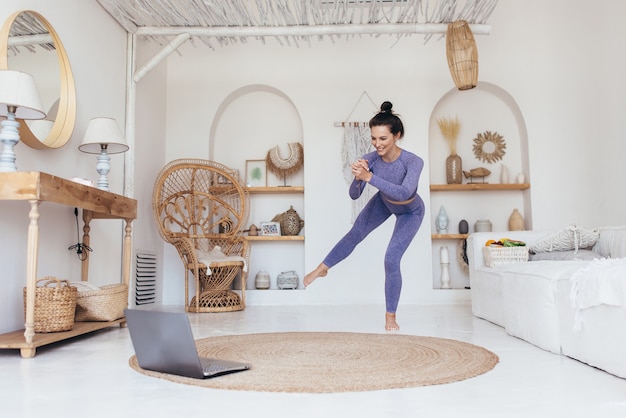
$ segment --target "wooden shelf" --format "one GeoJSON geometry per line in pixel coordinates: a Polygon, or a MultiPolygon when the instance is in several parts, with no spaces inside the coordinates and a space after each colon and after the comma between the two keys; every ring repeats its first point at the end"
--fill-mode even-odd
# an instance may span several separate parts
{"type": "Polygon", "coordinates": [[[260,236],[244,236],[244,238],[248,241],[304,241],[304,236],[264,236],[258,235],[260,236]]]}
{"type": "Polygon", "coordinates": [[[278,194],[285,193],[283,194],[294,193],[304,193],[304,186],[270,186],[266,187],[248,187],[247,189],[250,194],[278,194]]]}
{"type": "Polygon", "coordinates": [[[34,357],[36,348],[42,346],[50,344],[119,324],[122,327],[126,325],[126,318],[121,318],[113,321],[91,322],[75,322],[73,328],[69,331],[46,333],[36,333],[31,343],[26,342],[24,336],[24,330],[20,330],[7,333],[0,335],[0,348],[7,349],[20,349],[23,358],[30,358],[34,357]]]}
{"type": "Polygon", "coordinates": [[[468,183],[464,184],[434,184],[430,185],[430,191],[462,191],[485,190],[521,190],[530,189],[530,183],[512,184],[501,184],[479,183],[468,183]]]}
{"type": "Polygon", "coordinates": [[[432,234],[431,237],[433,239],[465,239],[467,238],[469,234],[432,234]]]}

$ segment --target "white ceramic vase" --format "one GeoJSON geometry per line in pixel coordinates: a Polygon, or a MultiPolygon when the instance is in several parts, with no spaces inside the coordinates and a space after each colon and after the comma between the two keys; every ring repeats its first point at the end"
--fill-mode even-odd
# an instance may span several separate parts
{"type": "Polygon", "coordinates": [[[503,184],[508,184],[509,182],[509,171],[507,166],[503,164],[502,163],[501,169],[500,182],[503,184]]]}
{"type": "Polygon", "coordinates": [[[255,285],[256,289],[269,289],[270,287],[270,277],[269,273],[263,270],[261,270],[256,274],[255,279],[255,285]]]}

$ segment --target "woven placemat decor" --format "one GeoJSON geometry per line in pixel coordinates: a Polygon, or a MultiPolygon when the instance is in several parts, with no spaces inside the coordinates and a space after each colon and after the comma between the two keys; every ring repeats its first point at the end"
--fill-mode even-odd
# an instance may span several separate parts
{"type": "Polygon", "coordinates": [[[430,337],[393,334],[292,332],[222,336],[196,340],[200,356],[244,362],[252,365],[250,370],[209,379],[196,379],[145,370],[139,367],[136,357],[132,356],[129,361],[131,367],[140,373],[174,382],[210,388],[266,392],[297,392],[316,393],[351,392],[414,387],[449,383],[474,377],[493,369],[498,362],[498,356],[482,347],[455,340],[430,337]]]}

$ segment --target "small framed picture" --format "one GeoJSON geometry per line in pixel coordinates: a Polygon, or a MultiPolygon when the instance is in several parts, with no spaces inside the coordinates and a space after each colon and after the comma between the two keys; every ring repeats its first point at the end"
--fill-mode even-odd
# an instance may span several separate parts
{"type": "Polygon", "coordinates": [[[280,224],[279,222],[261,222],[261,228],[260,226],[261,231],[261,235],[266,236],[279,236],[281,235],[280,224]]]}
{"type": "Polygon", "coordinates": [[[265,160],[246,160],[246,187],[263,187],[267,186],[267,169],[265,160]]]}

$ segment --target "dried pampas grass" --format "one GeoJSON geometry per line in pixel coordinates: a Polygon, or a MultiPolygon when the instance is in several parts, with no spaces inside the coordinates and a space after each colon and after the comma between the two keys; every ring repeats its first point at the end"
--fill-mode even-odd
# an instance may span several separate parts
{"type": "Polygon", "coordinates": [[[450,151],[451,155],[456,155],[456,144],[460,128],[460,123],[457,116],[455,116],[454,119],[450,118],[445,118],[443,117],[436,120],[442,133],[448,144],[450,151]]]}

